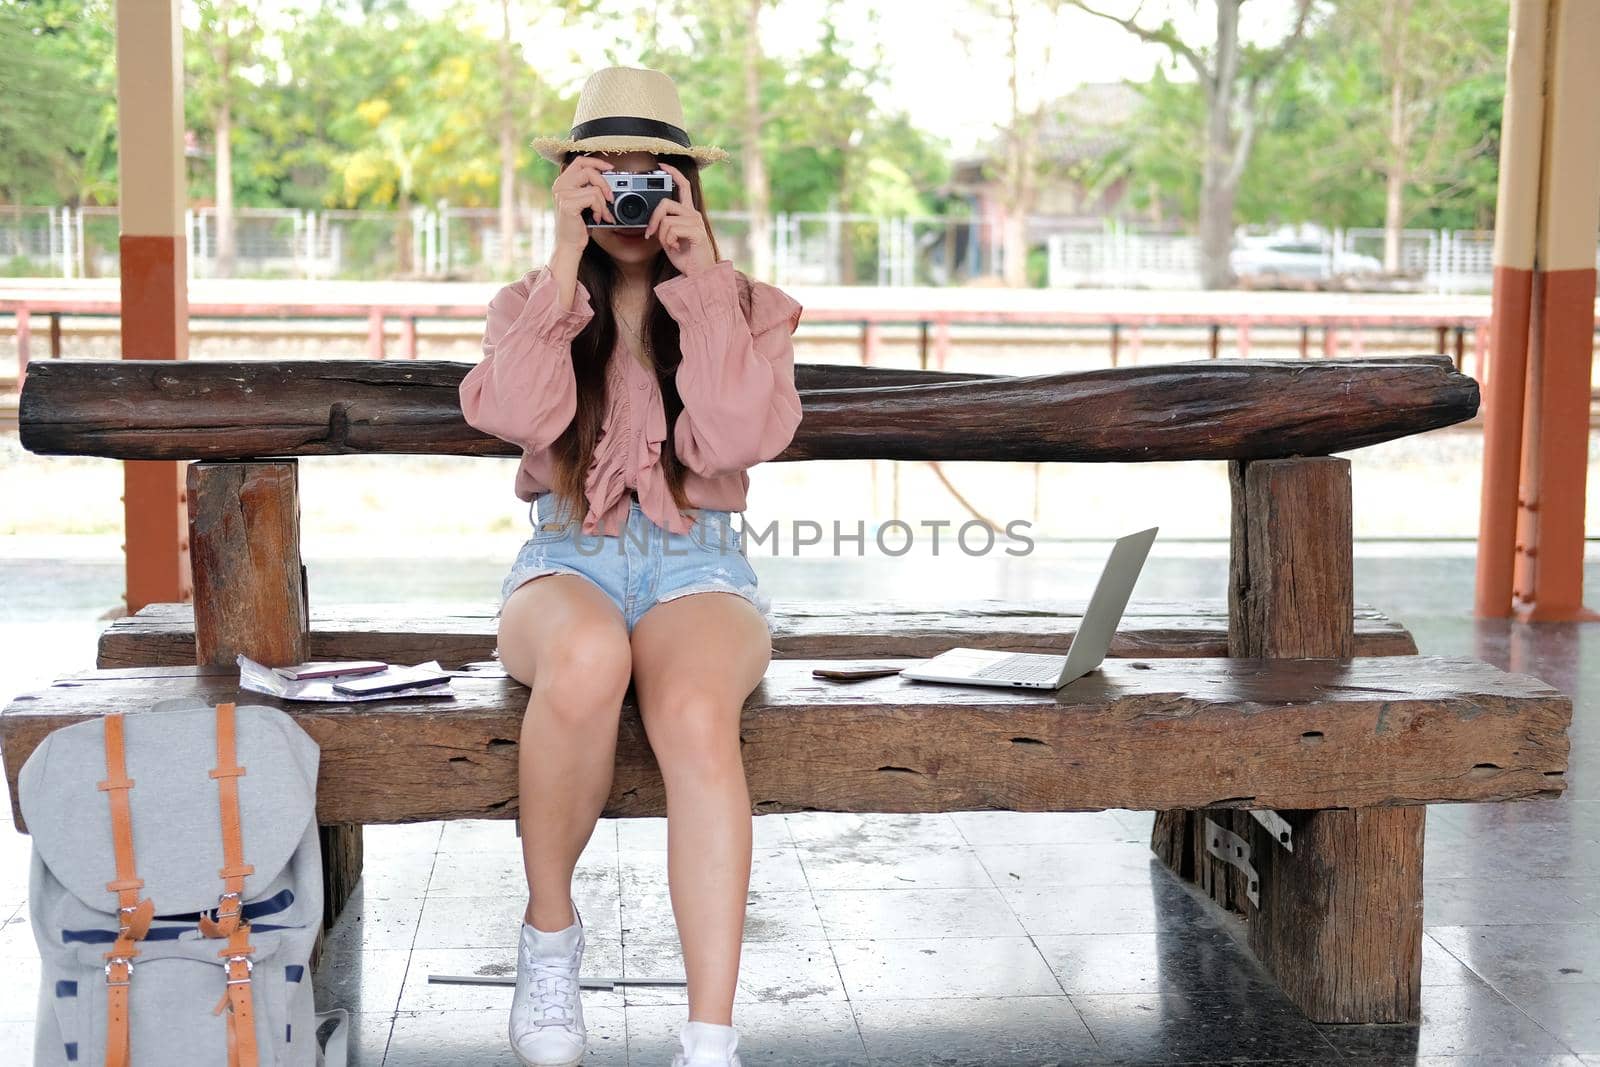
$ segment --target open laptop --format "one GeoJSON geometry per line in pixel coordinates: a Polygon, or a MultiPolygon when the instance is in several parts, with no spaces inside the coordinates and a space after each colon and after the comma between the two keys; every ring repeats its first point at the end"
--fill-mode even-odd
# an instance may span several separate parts
{"type": "Polygon", "coordinates": [[[1159,527],[1154,527],[1116,539],[1066,656],[957,647],[898,672],[902,677],[924,681],[1044,689],[1057,689],[1096,668],[1104,658],[1159,527]]]}

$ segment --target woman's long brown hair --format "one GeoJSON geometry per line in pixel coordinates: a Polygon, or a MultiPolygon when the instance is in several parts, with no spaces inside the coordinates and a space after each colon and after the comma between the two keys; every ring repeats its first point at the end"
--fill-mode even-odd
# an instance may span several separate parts
{"type": "MultiPolygon", "coordinates": [[[[590,294],[594,315],[570,345],[577,390],[576,414],[572,422],[551,447],[556,484],[551,487],[560,500],[575,506],[572,513],[581,516],[587,513],[585,481],[600,435],[604,416],[607,364],[614,351],[618,334],[611,298],[620,277],[612,257],[591,238],[583,250],[576,275],[590,294]]],[[[683,406],[674,379],[682,358],[678,324],[656,297],[653,286],[681,274],[663,250],[657,253],[642,321],[650,342],[648,355],[661,393],[667,428],[666,440],[661,445],[661,468],[678,508],[692,509],[683,489],[684,470],[674,451],[674,426],[683,406]]],[[[705,219],[714,260],[721,260],[716,238],[704,206],[698,164],[688,155],[660,154],[657,159],[670,163],[689,179],[692,203],[705,219]]],[[[581,153],[568,152],[563,160],[563,168],[581,153]]],[[[615,358],[634,358],[621,352],[615,358]]]]}

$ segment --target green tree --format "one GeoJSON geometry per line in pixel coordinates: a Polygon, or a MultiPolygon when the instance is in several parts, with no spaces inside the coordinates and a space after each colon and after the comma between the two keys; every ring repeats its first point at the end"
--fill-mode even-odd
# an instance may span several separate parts
{"type": "MultiPolygon", "coordinates": [[[[1495,202],[1507,15],[1505,0],[1410,0],[1393,6],[1372,0],[1348,0],[1313,30],[1264,95],[1250,163],[1241,176],[1235,213],[1240,221],[1258,223],[1316,222],[1336,227],[1386,226],[1392,257],[1402,226],[1489,228],[1495,202]],[[1396,125],[1397,86],[1401,123],[1396,125]]],[[[1112,164],[1128,179],[1133,207],[1172,206],[1184,219],[1198,218],[1202,148],[1192,131],[1204,121],[1205,95],[1197,83],[1170,81],[1160,69],[1141,89],[1141,109],[1128,123],[1112,164]]]]}
{"type": "Polygon", "coordinates": [[[0,177],[0,197],[16,206],[27,203],[109,203],[115,200],[116,172],[115,139],[116,128],[112,17],[108,0],[0,0],[0,177]]]}
{"type": "MultiPolygon", "coordinates": [[[[262,98],[254,92],[264,79],[255,59],[263,37],[262,27],[250,7],[235,0],[195,0],[197,27],[185,33],[186,113],[204,116],[211,134],[217,229],[216,266],[218,276],[231,277],[235,267],[236,241],[233,131],[239,110],[262,98]]],[[[247,130],[258,128],[247,110],[241,125],[247,130]]]]}
{"type": "Polygon", "coordinates": [[[773,195],[767,157],[773,122],[781,114],[786,73],[780,63],[763,52],[760,36],[761,17],[771,0],[668,0],[667,10],[655,14],[673,19],[685,38],[681,44],[654,36],[642,55],[641,64],[663,70],[676,81],[686,115],[693,114],[694,137],[728,146],[734,164],[717,178],[735,174],[741,182],[738,200],[749,216],[750,276],[770,280],[772,274],[770,217],[773,195]]]}
{"type": "Polygon", "coordinates": [[[1503,0],[1345,0],[1324,31],[1326,46],[1320,52],[1349,55],[1366,75],[1360,106],[1352,107],[1350,138],[1384,177],[1385,267],[1398,271],[1401,232],[1412,215],[1453,201],[1494,172],[1498,155],[1499,107],[1486,114],[1485,102],[1504,96],[1504,49],[1509,17],[1503,0]]]}
{"type": "MultiPolygon", "coordinates": [[[[411,271],[410,208],[442,198],[467,207],[494,203],[501,180],[501,126],[505,105],[500,77],[500,43],[474,21],[475,10],[460,4],[432,17],[385,4],[365,13],[348,4],[330,3],[304,14],[298,32],[282,43],[288,75],[283,88],[285,114],[293,114],[293,144],[286,145],[283,159],[301,189],[299,197],[330,207],[394,208],[398,214],[394,248],[399,270],[411,271]]],[[[524,98],[536,80],[525,64],[517,64],[514,94],[524,98]]]]}
{"type": "Polygon", "coordinates": [[[1117,24],[1139,39],[1166,48],[1174,60],[1184,63],[1195,73],[1204,106],[1204,121],[1193,128],[1187,139],[1199,139],[1200,179],[1197,208],[1201,249],[1201,284],[1207,288],[1224,288],[1234,283],[1230,262],[1240,185],[1247,170],[1261,124],[1264,103],[1285,64],[1301,45],[1312,16],[1313,0],[1295,0],[1293,23],[1281,38],[1265,46],[1242,40],[1239,31],[1240,8],[1246,0],[1210,0],[1215,8],[1215,32],[1209,39],[1185,41],[1170,18],[1158,24],[1140,21],[1140,3],[1128,16],[1101,9],[1082,0],[1069,0],[1082,10],[1117,24]]]}
{"type": "Polygon", "coordinates": [[[1002,267],[1006,284],[1017,288],[1029,285],[1029,265],[1025,222],[1036,206],[1042,183],[1052,178],[1051,165],[1043,156],[1040,138],[1051,106],[1036,84],[1052,65],[1052,44],[1058,37],[1062,0],[972,0],[974,12],[999,25],[1004,35],[1009,105],[1006,119],[1000,126],[1005,153],[999,177],[999,199],[1003,212],[1002,237],[1002,267]],[[1027,45],[1029,26],[1044,20],[1043,51],[1036,56],[1027,45]],[[1033,101],[1024,107],[1025,97],[1033,101]]]}
{"type": "MultiPolygon", "coordinates": [[[[942,185],[949,170],[936,140],[914,129],[901,113],[886,112],[877,101],[884,77],[883,50],[874,33],[865,43],[844,40],[838,29],[841,0],[823,0],[818,36],[790,59],[763,54],[758,37],[761,16],[772,0],[643,3],[639,0],[567,0],[568,18],[605,20],[636,29],[606,51],[605,63],[626,63],[661,69],[674,79],[695,140],[728,147],[732,160],[704,171],[702,183],[709,202],[748,211],[753,219],[750,274],[761,276],[772,241],[765,222],[772,211],[856,210],[877,213],[925,209],[924,190],[942,185]]],[[[854,255],[841,248],[844,277],[854,277],[854,255]]],[[[559,113],[570,116],[570,102],[559,113]]]]}

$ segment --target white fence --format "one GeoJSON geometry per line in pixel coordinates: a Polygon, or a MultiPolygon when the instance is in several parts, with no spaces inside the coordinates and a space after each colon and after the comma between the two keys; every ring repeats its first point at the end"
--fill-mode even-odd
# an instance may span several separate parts
{"type": "MultiPolygon", "coordinates": [[[[1400,265],[1402,271],[1423,277],[1431,289],[1440,293],[1487,291],[1492,287],[1494,231],[1403,230],[1401,234],[1400,265]]],[[[1346,251],[1371,255],[1382,260],[1385,234],[1382,229],[1349,229],[1342,232],[1346,251]]]]}
{"type": "MultiPolygon", "coordinates": [[[[490,279],[502,276],[499,210],[455,207],[442,203],[401,212],[243,208],[235,211],[233,276],[259,278],[431,278],[490,279]]],[[[1002,272],[1004,260],[999,220],[986,217],[885,217],[837,212],[779,213],[772,217],[769,232],[776,283],[789,284],[905,286],[952,285],[1002,272]]],[[[1191,235],[1098,220],[1034,215],[1027,222],[1033,280],[1051,286],[1190,288],[1199,286],[1199,240],[1191,235]]],[[[116,207],[0,207],[0,276],[114,277],[119,269],[116,207]]],[[[1406,229],[1401,236],[1401,269],[1418,288],[1441,293],[1488,291],[1492,283],[1492,232],[1406,229]]],[[[211,207],[186,212],[190,277],[219,276],[217,217],[211,207]]],[[[554,213],[542,210],[520,214],[509,261],[515,265],[543,263],[553,243],[554,213]]],[[[749,264],[752,218],[743,212],[710,212],[722,255],[749,264]]],[[[1324,244],[1329,258],[1383,255],[1384,231],[1375,229],[1331,230],[1324,244]]]]}
{"type": "MultiPolygon", "coordinates": [[[[1054,287],[1195,288],[1199,286],[1200,243],[1197,236],[1170,232],[1143,232],[1111,220],[1096,229],[1047,235],[1048,285],[1054,287]]],[[[1488,292],[1492,287],[1493,231],[1427,230],[1402,230],[1398,275],[1419,290],[1439,293],[1488,292]]],[[[1320,259],[1327,274],[1333,274],[1335,264],[1347,264],[1358,257],[1370,257],[1375,267],[1383,261],[1385,232],[1381,227],[1325,230],[1326,237],[1313,239],[1320,250],[1307,258],[1314,275],[1320,259]]],[[[1241,237],[1267,236],[1260,227],[1240,227],[1241,237]]],[[[1304,243],[1287,237],[1286,244],[1304,243]]]]}
{"type": "Polygon", "coordinates": [[[15,275],[27,273],[44,274],[69,278],[85,276],[83,223],[85,212],[68,207],[27,208],[12,206],[0,208],[0,274],[15,275]]]}
{"type": "Polygon", "coordinates": [[[1199,284],[1199,243],[1196,238],[1176,234],[1135,232],[1113,223],[1098,231],[1055,233],[1047,237],[1048,284],[1052,287],[1071,286],[1090,286],[1110,288],[1196,288],[1199,284]]]}

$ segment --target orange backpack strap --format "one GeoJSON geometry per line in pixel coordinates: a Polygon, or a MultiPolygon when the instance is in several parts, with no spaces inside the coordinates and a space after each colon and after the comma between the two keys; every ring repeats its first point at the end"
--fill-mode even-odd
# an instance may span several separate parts
{"type": "Polygon", "coordinates": [[[215,1015],[226,1007],[229,1011],[227,1038],[229,1067],[257,1067],[258,1061],[251,990],[252,953],[256,950],[249,942],[249,925],[243,922],[230,934],[228,946],[217,954],[225,959],[226,984],[223,996],[213,1010],[215,1015]]]}
{"type": "Polygon", "coordinates": [[[128,1067],[130,1057],[129,1040],[129,985],[133,968],[132,959],[139,954],[135,944],[147,935],[154,913],[153,901],[138,895],[144,883],[137,877],[133,847],[129,793],[135,782],[127,777],[122,714],[114,713],[104,717],[104,731],[107,777],[97,787],[108,794],[116,871],[116,880],[107,883],[107,889],[117,894],[119,934],[109,952],[105,952],[108,1008],[106,1067],[128,1067]]]}
{"type": "Polygon", "coordinates": [[[247,771],[237,763],[235,702],[228,702],[217,705],[217,766],[209,773],[218,784],[224,865],[219,871],[225,891],[220,895],[215,918],[202,914],[198,924],[202,934],[209,938],[227,937],[229,945],[217,954],[224,962],[226,984],[223,996],[213,1010],[215,1015],[228,1007],[228,1067],[257,1067],[258,1061],[250,980],[255,949],[249,942],[249,926],[242,917],[244,878],[255,870],[252,865],[244,864],[238,781],[247,771]]]}

